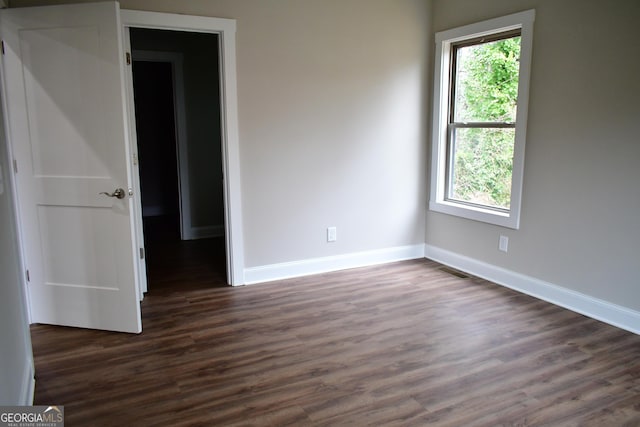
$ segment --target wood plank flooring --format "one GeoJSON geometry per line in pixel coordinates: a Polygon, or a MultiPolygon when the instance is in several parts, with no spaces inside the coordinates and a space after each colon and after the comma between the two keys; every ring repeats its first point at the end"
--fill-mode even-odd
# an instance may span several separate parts
{"type": "Polygon", "coordinates": [[[31,326],[37,377],[35,403],[65,405],[66,426],[486,426],[566,425],[571,426],[640,426],[640,337],[563,309],[476,278],[458,277],[430,260],[417,260],[237,288],[220,286],[224,279],[211,280],[192,264],[180,275],[157,277],[142,305],[144,331],[139,336],[41,325],[31,326]]]}

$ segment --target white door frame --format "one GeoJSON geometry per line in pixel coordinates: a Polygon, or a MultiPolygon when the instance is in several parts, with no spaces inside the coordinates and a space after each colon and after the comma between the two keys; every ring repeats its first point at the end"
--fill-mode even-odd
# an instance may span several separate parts
{"type": "MultiPolygon", "coordinates": [[[[227,19],[130,10],[121,9],[121,19],[125,34],[126,51],[131,53],[128,28],[142,28],[209,33],[217,34],[219,39],[221,122],[223,182],[225,217],[227,272],[228,283],[233,286],[244,284],[244,257],[241,198],[239,137],[238,128],[235,31],[236,33],[236,20],[227,19]]],[[[141,221],[141,208],[136,214],[141,221]]],[[[142,287],[146,287],[146,271],[144,279],[142,287]]],[[[139,247],[143,247],[143,241],[138,240],[139,247]]],[[[144,259],[138,263],[144,268],[144,259]]],[[[132,94],[131,83],[127,91],[132,94]]],[[[130,98],[129,107],[134,107],[130,98]]]]}

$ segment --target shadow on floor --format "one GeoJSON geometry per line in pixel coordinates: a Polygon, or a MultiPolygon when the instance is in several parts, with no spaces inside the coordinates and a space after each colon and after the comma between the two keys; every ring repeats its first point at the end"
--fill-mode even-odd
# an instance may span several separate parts
{"type": "Polygon", "coordinates": [[[227,286],[226,267],[225,240],[223,236],[212,238],[193,240],[180,240],[179,230],[176,217],[149,217],[144,219],[145,237],[145,251],[148,285],[148,295],[156,295],[160,293],[169,293],[203,289],[214,287],[227,286]]]}

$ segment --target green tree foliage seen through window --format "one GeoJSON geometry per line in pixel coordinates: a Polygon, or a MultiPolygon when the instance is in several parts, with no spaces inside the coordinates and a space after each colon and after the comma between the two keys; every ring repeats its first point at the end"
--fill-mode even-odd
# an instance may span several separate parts
{"type": "MultiPolygon", "coordinates": [[[[520,36],[490,42],[461,47],[456,50],[454,121],[458,123],[515,123],[517,98],[520,48],[520,36]]],[[[514,127],[489,127],[456,127],[453,132],[453,172],[450,196],[455,199],[498,208],[509,209],[510,205],[513,154],[515,131],[514,127]]]]}

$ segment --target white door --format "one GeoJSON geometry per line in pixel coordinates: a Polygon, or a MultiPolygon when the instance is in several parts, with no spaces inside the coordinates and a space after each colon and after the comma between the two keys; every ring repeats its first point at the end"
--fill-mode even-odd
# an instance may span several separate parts
{"type": "Polygon", "coordinates": [[[140,308],[137,295],[136,250],[133,237],[132,198],[129,193],[131,179],[124,90],[124,58],[118,2],[107,2],[2,10],[0,14],[0,33],[4,42],[4,79],[10,140],[17,165],[16,180],[25,260],[29,273],[29,294],[32,322],[129,332],[141,332],[140,308]],[[121,188],[120,198],[101,193],[112,194],[121,188]]]}

